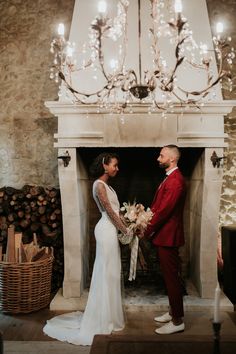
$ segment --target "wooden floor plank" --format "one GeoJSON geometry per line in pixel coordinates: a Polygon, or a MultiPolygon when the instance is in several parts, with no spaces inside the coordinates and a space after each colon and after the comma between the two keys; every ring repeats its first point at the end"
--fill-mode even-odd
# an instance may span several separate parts
{"type": "MultiPolygon", "coordinates": [[[[43,328],[47,320],[63,312],[59,312],[51,311],[47,308],[33,313],[27,314],[10,315],[0,313],[0,329],[3,333],[3,339],[7,341],[52,341],[54,340],[43,333],[43,328]]],[[[155,329],[158,325],[153,319],[153,317],[159,314],[152,311],[139,311],[131,311],[126,313],[126,325],[123,331],[117,332],[114,335],[137,335],[137,332],[140,336],[145,335],[151,335],[156,336],[155,329]]],[[[185,318],[185,330],[184,334],[191,335],[206,335],[213,336],[213,333],[211,319],[212,315],[210,311],[201,312],[195,311],[191,312],[187,311],[185,318]]],[[[236,338],[236,312],[228,312],[222,311],[221,314],[222,321],[221,336],[230,335],[234,335],[236,338]]],[[[178,336],[182,336],[181,332],[178,336]]]]}

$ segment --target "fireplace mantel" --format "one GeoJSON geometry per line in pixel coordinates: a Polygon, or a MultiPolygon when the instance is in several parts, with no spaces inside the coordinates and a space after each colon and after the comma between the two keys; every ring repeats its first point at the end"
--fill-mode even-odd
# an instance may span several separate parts
{"type": "Polygon", "coordinates": [[[181,147],[227,147],[226,139],[228,135],[224,133],[224,116],[229,113],[236,104],[236,101],[224,101],[205,104],[200,110],[193,107],[189,107],[183,110],[180,105],[176,105],[172,112],[163,117],[162,112],[148,114],[146,105],[138,105],[132,106],[132,114],[128,108],[126,112],[119,114],[110,114],[95,105],[75,105],[68,103],[50,101],[45,104],[54,115],[58,117],[58,133],[54,135],[56,140],[54,146],[58,148],[86,147],[93,146],[133,147],[137,146],[142,147],[157,147],[170,143],[174,143],[181,147]]]}

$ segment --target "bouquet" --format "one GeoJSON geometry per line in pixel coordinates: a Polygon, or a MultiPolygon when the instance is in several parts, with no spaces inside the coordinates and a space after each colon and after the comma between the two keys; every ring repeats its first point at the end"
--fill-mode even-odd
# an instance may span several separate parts
{"type": "Polygon", "coordinates": [[[136,271],[138,254],[141,253],[141,249],[139,253],[139,239],[136,235],[137,232],[144,232],[147,227],[148,223],[151,221],[153,214],[149,207],[145,210],[143,205],[139,203],[134,203],[132,204],[124,202],[122,207],[120,209],[123,215],[124,220],[128,227],[128,233],[124,235],[122,234],[118,234],[119,241],[123,244],[130,244],[131,251],[130,260],[130,264],[129,279],[130,281],[135,280],[136,276],[136,271]]]}
{"type": "Polygon", "coordinates": [[[136,232],[142,232],[146,230],[148,223],[151,221],[153,214],[149,207],[145,210],[144,206],[140,203],[134,203],[132,204],[124,202],[122,207],[120,209],[123,215],[125,223],[128,225],[128,229],[130,230],[130,234],[129,232],[125,235],[119,234],[118,237],[121,243],[123,244],[127,244],[131,243],[134,237],[136,232]]]}

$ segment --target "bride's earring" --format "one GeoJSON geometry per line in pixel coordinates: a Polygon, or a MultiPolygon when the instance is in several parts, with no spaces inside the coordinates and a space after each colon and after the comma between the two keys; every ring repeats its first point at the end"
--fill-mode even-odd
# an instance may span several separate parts
{"type": "Polygon", "coordinates": [[[106,174],[108,174],[108,170],[105,169],[104,172],[106,174]]]}

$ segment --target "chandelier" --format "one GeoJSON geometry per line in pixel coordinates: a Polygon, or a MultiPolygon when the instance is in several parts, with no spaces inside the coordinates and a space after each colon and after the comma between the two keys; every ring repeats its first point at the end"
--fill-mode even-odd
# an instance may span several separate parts
{"type": "Polygon", "coordinates": [[[142,73],[141,42],[141,23],[140,0],[138,0],[138,23],[139,69],[137,74],[133,68],[126,68],[125,63],[128,45],[127,32],[127,15],[129,7],[129,0],[118,0],[117,5],[117,15],[112,19],[107,16],[107,3],[101,0],[98,4],[98,15],[92,22],[89,28],[88,43],[84,45],[81,52],[86,58],[80,64],[77,58],[80,54],[76,51],[75,44],[66,40],[64,36],[64,24],[58,24],[58,36],[52,40],[50,51],[54,54],[54,58],[49,77],[60,83],[59,96],[66,92],[66,97],[75,104],[97,104],[99,108],[104,108],[111,112],[121,112],[135,103],[146,103],[149,113],[159,110],[171,111],[176,103],[180,103],[181,106],[192,105],[200,108],[206,101],[210,101],[214,95],[214,89],[218,84],[231,91],[233,87],[233,79],[231,75],[231,68],[235,55],[234,48],[230,46],[231,37],[223,37],[223,23],[218,23],[216,27],[216,34],[213,38],[214,49],[208,49],[204,43],[196,44],[189,23],[182,13],[182,0],[175,0],[171,8],[167,8],[167,1],[161,0],[150,0],[150,7],[151,25],[149,32],[152,44],[150,48],[153,62],[152,67],[142,73]],[[202,89],[187,89],[181,85],[178,75],[182,67],[190,67],[194,70],[205,73],[202,89]],[[91,70],[102,76],[101,87],[94,91],[84,92],[75,86],[75,77],[87,71],[91,74],[91,70]],[[104,40],[109,40],[119,44],[118,57],[111,60],[109,71],[106,64],[106,54],[104,50],[104,40]],[[166,39],[171,46],[174,54],[171,65],[167,63],[165,56],[162,52],[160,45],[161,38],[166,39]],[[217,62],[217,68],[214,70],[214,56],[217,62]],[[166,14],[171,17],[166,20],[166,14]]]}

